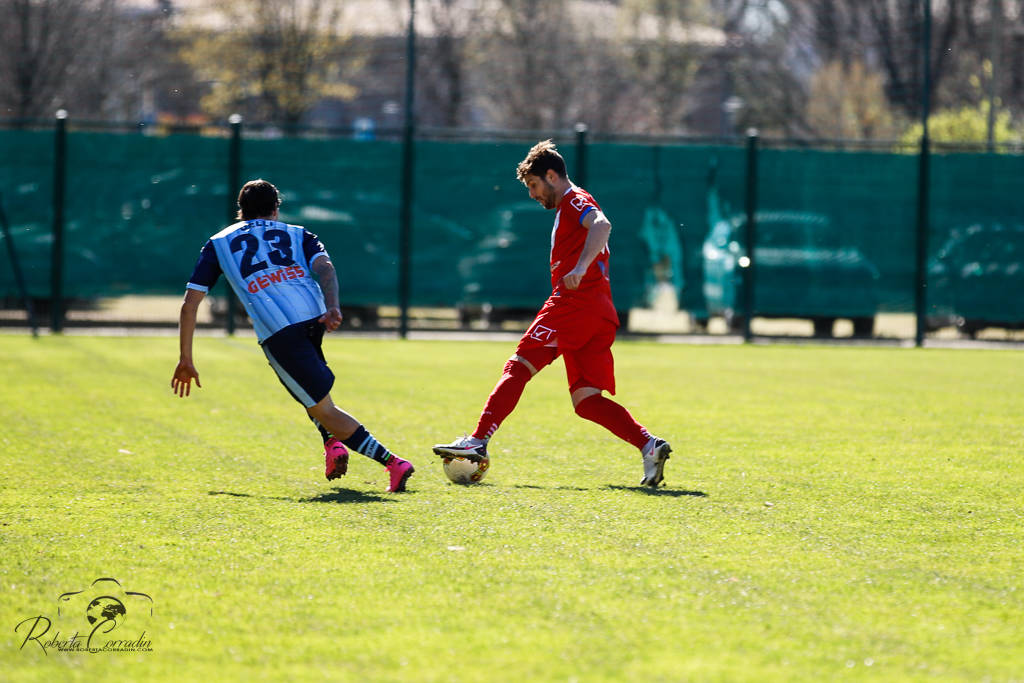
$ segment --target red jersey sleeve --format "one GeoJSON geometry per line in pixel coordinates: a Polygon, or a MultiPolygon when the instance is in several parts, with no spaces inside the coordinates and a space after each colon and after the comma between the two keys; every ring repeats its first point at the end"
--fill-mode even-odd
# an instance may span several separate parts
{"type": "Polygon", "coordinates": [[[599,208],[593,198],[589,194],[577,189],[570,196],[568,205],[572,213],[571,218],[576,224],[581,225],[585,217],[591,212],[599,208]]]}

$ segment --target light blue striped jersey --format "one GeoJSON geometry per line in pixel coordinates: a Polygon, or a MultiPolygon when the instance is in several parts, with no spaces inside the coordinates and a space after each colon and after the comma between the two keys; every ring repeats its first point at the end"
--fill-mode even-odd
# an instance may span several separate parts
{"type": "Polygon", "coordinates": [[[287,326],[319,317],[326,312],[322,291],[312,276],[311,265],[317,258],[328,255],[317,237],[300,226],[264,219],[237,222],[212,236],[204,246],[187,287],[207,293],[222,272],[245,307],[254,325],[255,331],[260,342],[287,326]]]}

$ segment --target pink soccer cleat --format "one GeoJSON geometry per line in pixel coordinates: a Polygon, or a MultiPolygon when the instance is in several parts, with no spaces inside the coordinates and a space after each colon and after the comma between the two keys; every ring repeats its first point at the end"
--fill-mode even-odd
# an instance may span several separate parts
{"type": "Polygon", "coordinates": [[[349,453],[345,446],[335,438],[331,437],[325,444],[325,476],[327,480],[332,480],[340,477],[346,474],[349,457],[349,453]]]}
{"type": "Polygon", "coordinates": [[[413,465],[409,462],[393,455],[386,467],[390,477],[390,482],[386,492],[401,492],[406,490],[406,484],[408,479],[415,471],[413,465]]]}

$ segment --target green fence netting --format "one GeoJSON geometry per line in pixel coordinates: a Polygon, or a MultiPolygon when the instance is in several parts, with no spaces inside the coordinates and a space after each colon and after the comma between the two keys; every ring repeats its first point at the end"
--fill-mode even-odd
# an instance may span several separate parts
{"type": "Polygon", "coordinates": [[[244,180],[261,177],[273,182],[282,192],[281,220],[302,225],[320,237],[335,263],[345,304],[394,304],[398,295],[398,273],[401,159],[401,146],[395,142],[339,139],[245,140],[241,174],[244,180]]]}
{"type": "MultiPolygon", "coordinates": [[[[53,180],[53,133],[0,131],[0,197],[10,224],[10,234],[16,245],[30,296],[43,297],[49,292],[53,180]]],[[[4,297],[20,297],[12,270],[7,261],[7,252],[3,250],[3,266],[0,270],[0,291],[4,297]]]]}
{"type": "Polygon", "coordinates": [[[756,310],[781,316],[798,309],[817,317],[871,318],[877,311],[914,311],[917,184],[917,157],[907,155],[856,152],[765,150],[760,153],[757,234],[758,245],[766,254],[758,260],[756,310]]]}
{"type": "MultiPolygon", "coordinates": [[[[868,319],[878,312],[914,311],[918,157],[899,153],[764,149],[758,153],[754,306],[758,315],[868,319]]],[[[81,299],[136,294],[180,294],[203,241],[227,222],[230,198],[238,188],[228,188],[229,139],[186,134],[68,132],[64,296],[81,299]]],[[[740,262],[745,253],[747,151],[728,145],[590,143],[585,174],[573,168],[577,151],[572,143],[561,146],[573,177],[582,177],[613,223],[611,270],[617,308],[646,306],[658,292],[671,287],[681,306],[699,319],[740,311],[740,262]]],[[[553,215],[532,202],[514,174],[529,145],[524,142],[417,141],[415,148],[411,281],[412,305],[536,308],[550,290],[547,264],[553,215]]],[[[344,304],[393,306],[398,300],[402,149],[397,141],[326,138],[243,139],[242,177],[267,177],[283,191],[282,219],[306,226],[322,238],[338,266],[344,304]]],[[[1024,175],[1024,156],[990,154],[932,155],[927,302],[931,322],[966,321],[1024,322],[1024,213],[1020,199],[1024,175]]],[[[0,130],[0,192],[32,297],[46,298],[49,293],[53,211],[54,133],[0,130]]],[[[18,296],[9,268],[2,269],[0,296],[18,296]]]]}
{"type": "Polygon", "coordinates": [[[959,154],[955,155],[937,155],[932,157],[928,281],[928,309],[932,327],[952,319],[971,333],[989,324],[1017,326],[1024,322],[1024,157],[1003,155],[959,154]]]}
{"type": "Polygon", "coordinates": [[[661,283],[673,286],[679,305],[699,318],[706,317],[702,247],[708,231],[706,198],[711,170],[718,168],[718,181],[729,188],[730,193],[743,198],[743,149],[725,147],[594,144],[589,152],[588,185],[613,223],[611,268],[614,294],[618,308],[647,305],[661,283]]]}

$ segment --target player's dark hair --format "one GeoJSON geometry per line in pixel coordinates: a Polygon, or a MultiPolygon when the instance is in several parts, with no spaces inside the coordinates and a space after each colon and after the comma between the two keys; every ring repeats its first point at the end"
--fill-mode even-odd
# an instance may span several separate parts
{"type": "Polygon", "coordinates": [[[566,163],[557,150],[553,141],[549,139],[540,142],[533,146],[524,160],[517,165],[517,178],[525,184],[527,176],[533,175],[544,179],[548,170],[554,170],[559,177],[567,179],[566,163]]]}
{"type": "Polygon", "coordinates": [[[280,195],[276,187],[271,183],[262,179],[248,181],[240,190],[237,201],[239,208],[236,218],[246,220],[268,217],[281,205],[280,195]]]}

